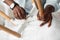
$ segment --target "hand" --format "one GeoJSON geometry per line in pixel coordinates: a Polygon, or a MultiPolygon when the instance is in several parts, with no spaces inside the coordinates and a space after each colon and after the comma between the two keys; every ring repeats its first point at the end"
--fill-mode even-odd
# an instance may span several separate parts
{"type": "Polygon", "coordinates": [[[48,27],[52,26],[51,25],[52,19],[52,12],[56,11],[55,10],[55,8],[53,6],[49,5],[45,8],[44,13],[44,17],[42,19],[39,15],[39,12],[37,15],[38,19],[43,21],[43,23],[39,26],[42,26],[47,23],[48,23],[48,27]]]}
{"type": "Polygon", "coordinates": [[[13,11],[15,18],[20,19],[26,19],[26,14],[27,12],[21,7],[17,5],[16,5],[13,10],[13,11]]]}

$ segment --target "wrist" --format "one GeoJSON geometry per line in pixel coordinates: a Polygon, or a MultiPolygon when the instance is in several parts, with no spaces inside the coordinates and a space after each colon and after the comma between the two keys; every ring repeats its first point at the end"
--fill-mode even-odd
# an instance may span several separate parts
{"type": "Polygon", "coordinates": [[[55,8],[53,6],[49,5],[47,7],[46,5],[45,12],[46,12],[50,13],[55,11],[55,8]]]}
{"type": "Polygon", "coordinates": [[[1,0],[9,6],[15,1],[12,0],[1,0]]]}
{"type": "Polygon", "coordinates": [[[16,2],[13,2],[10,6],[11,9],[13,10],[17,4],[19,6],[16,2]]]}
{"type": "Polygon", "coordinates": [[[17,4],[19,3],[17,3],[12,0],[1,0],[4,2],[13,10],[16,5],[20,6],[17,4]]]}

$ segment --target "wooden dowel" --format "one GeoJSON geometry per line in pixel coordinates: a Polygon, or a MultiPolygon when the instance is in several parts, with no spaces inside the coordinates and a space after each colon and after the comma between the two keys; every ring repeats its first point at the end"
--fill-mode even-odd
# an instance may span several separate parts
{"type": "Polygon", "coordinates": [[[34,0],[34,4],[35,2],[37,7],[38,7],[39,14],[42,18],[44,15],[44,11],[41,0],[34,0]]]}
{"type": "Polygon", "coordinates": [[[18,33],[7,28],[1,25],[0,26],[0,30],[2,30],[6,32],[15,36],[19,38],[20,36],[21,38],[21,34],[18,33]]]}
{"type": "Polygon", "coordinates": [[[5,19],[10,22],[14,25],[16,26],[16,24],[14,24],[11,20],[11,18],[4,13],[5,12],[0,11],[0,16],[1,16],[5,19]]]}
{"type": "Polygon", "coordinates": [[[32,0],[32,5],[34,2],[34,0],[32,0]]]}
{"type": "Polygon", "coordinates": [[[4,13],[5,12],[0,11],[0,16],[1,16],[7,20],[10,21],[11,18],[4,13]]]}

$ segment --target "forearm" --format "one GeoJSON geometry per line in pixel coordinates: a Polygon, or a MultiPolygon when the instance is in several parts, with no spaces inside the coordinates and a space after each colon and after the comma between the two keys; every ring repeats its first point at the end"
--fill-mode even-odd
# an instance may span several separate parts
{"type": "Polygon", "coordinates": [[[15,0],[5,0],[4,2],[8,5],[10,6],[14,1],[15,0]]]}

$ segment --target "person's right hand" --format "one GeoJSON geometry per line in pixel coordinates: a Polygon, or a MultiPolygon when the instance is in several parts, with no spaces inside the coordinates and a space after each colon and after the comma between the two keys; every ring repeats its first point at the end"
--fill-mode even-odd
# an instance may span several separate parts
{"type": "Polygon", "coordinates": [[[16,5],[13,10],[13,11],[15,18],[20,19],[26,19],[26,14],[28,13],[24,10],[25,9],[21,7],[17,5],[16,5]]]}

